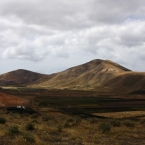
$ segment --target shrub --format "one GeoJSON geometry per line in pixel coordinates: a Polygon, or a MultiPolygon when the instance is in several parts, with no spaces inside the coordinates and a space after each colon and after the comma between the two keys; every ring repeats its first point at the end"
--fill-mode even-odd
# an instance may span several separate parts
{"type": "Polygon", "coordinates": [[[28,123],[25,127],[26,130],[34,130],[34,124],[30,123],[28,123]]]}
{"type": "Polygon", "coordinates": [[[79,125],[81,121],[81,118],[77,116],[73,117],[75,118],[68,118],[65,123],[64,126],[65,127],[69,127],[79,125]]]}
{"type": "Polygon", "coordinates": [[[49,120],[49,116],[45,115],[43,115],[42,118],[43,121],[48,121],[49,120]]]}
{"type": "Polygon", "coordinates": [[[5,124],[6,120],[5,118],[1,117],[0,118],[0,124],[5,124]]]}
{"type": "Polygon", "coordinates": [[[73,118],[69,118],[68,117],[67,122],[71,122],[69,123],[74,122],[74,119],[73,118]]]}
{"type": "Polygon", "coordinates": [[[20,114],[23,116],[28,117],[31,115],[29,113],[20,114]]]}
{"type": "Polygon", "coordinates": [[[38,118],[40,116],[36,113],[34,114],[33,115],[32,113],[31,118],[38,118]]]}
{"type": "Polygon", "coordinates": [[[49,106],[48,102],[44,101],[41,102],[37,105],[41,107],[45,107],[49,106]]]}
{"type": "Polygon", "coordinates": [[[62,132],[62,127],[63,129],[62,125],[58,125],[57,128],[58,132],[62,132]]]}
{"type": "Polygon", "coordinates": [[[141,120],[140,121],[141,124],[145,124],[145,119],[143,119],[141,120]]]}
{"type": "Polygon", "coordinates": [[[102,122],[99,126],[99,130],[103,133],[109,132],[110,131],[112,126],[110,122],[104,121],[106,122],[102,122]]]}
{"type": "Polygon", "coordinates": [[[66,121],[64,125],[64,127],[70,127],[70,126],[69,122],[66,121]]]}
{"type": "Polygon", "coordinates": [[[87,119],[89,123],[98,123],[100,121],[96,118],[89,118],[87,119]]]}
{"type": "Polygon", "coordinates": [[[20,133],[19,132],[18,126],[11,126],[10,128],[9,126],[8,133],[8,134],[12,136],[13,135],[20,133]]]}
{"type": "Polygon", "coordinates": [[[119,120],[114,119],[112,120],[111,121],[112,126],[117,127],[119,127],[121,124],[119,120]]]}
{"type": "Polygon", "coordinates": [[[23,137],[27,142],[31,143],[34,143],[35,141],[34,136],[32,134],[26,133],[24,135],[23,133],[23,137]]]}
{"type": "Polygon", "coordinates": [[[134,122],[130,120],[125,120],[124,122],[123,120],[123,125],[124,125],[128,127],[134,127],[134,122]]]}
{"type": "Polygon", "coordinates": [[[33,118],[32,123],[38,123],[38,122],[35,118],[34,120],[33,118]]]}
{"type": "Polygon", "coordinates": [[[78,116],[77,117],[76,115],[75,120],[77,126],[81,121],[81,118],[78,116]]]}

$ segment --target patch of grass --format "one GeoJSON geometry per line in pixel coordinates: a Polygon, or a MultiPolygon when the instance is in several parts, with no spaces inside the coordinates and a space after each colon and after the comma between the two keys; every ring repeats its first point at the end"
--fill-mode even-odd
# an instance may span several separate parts
{"type": "Polygon", "coordinates": [[[105,121],[99,124],[99,131],[103,132],[101,133],[106,133],[110,131],[112,127],[111,123],[109,121],[105,121]]]}
{"type": "Polygon", "coordinates": [[[5,124],[6,123],[6,119],[2,117],[0,117],[0,124],[5,124]]]}
{"type": "Polygon", "coordinates": [[[113,119],[109,122],[111,122],[112,126],[116,127],[120,127],[121,126],[121,122],[120,121],[116,119],[113,119]]]}
{"type": "Polygon", "coordinates": [[[65,127],[69,127],[78,125],[81,121],[81,118],[77,117],[73,117],[75,118],[69,118],[65,121],[64,126],[65,127]]]}
{"type": "Polygon", "coordinates": [[[23,116],[28,117],[31,115],[29,113],[20,114],[23,116]]]}
{"type": "Polygon", "coordinates": [[[35,139],[33,135],[29,133],[25,133],[24,132],[23,137],[27,142],[31,143],[35,143],[35,139]]]}
{"type": "Polygon", "coordinates": [[[89,118],[86,120],[90,123],[98,123],[100,121],[96,118],[89,118]]]}
{"type": "Polygon", "coordinates": [[[40,116],[36,113],[35,113],[31,115],[31,118],[35,118],[35,119],[39,117],[40,116]]]}
{"type": "Polygon", "coordinates": [[[42,116],[42,121],[48,121],[49,120],[49,116],[45,115],[42,116]]]}
{"type": "Polygon", "coordinates": [[[71,122],[69,123],[74,122],[74,119],[73,118],[69,118],[68,117],[67,122],[71,122]]]}
{"type": "Polygon", "coordinates": [[[25,129],[30,131],[35,129],[34,124],[30,123],[27,123],[25,127],[25,129]]]}
{"type": "Polygon", "coordinates": [[[15,126],[10,126],[8,130],[8,135],[12,136],[20,133],[18,127],[19,126],[13,125],[15,126]]]}
{"type": "Polygon", "coordinates": [[[129,120],[125,120],[121,123],[124,125],[128,127],[134,127],[135,123],[133,121],[129,120]]]}
{"type": "Polygon", "coordinates": [[[63,126],[59,124],[57,127],[58,132],[62,132],[63,126]]]}
{"type": "Polygon", "coordinates": [[[141,124],[145,124],[145,119],[141,119],[140,122],[141,124]]]}

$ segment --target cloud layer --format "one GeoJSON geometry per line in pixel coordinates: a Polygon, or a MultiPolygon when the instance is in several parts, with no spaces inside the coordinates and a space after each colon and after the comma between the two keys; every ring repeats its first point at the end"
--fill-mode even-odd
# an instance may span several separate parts
{"type": "MultiPolygon", "coordinates": [[[[95,58],[110,59],[135,70],[144,71],[143,65],[145,62],[145,1],[141,0],[130,0],[126,1],[114,0],[73,0],[75,1],[67,0],[34,0],[30,1],[26,0],[25,1],[17,0],[6,0],[0,2],[0,57],[2,65],[5,65],[5,70],[8,70],[5,64],[12,60],[14,68],[19,67],[19,65],[33,61],[29,67],[33,70],[43,69],[45,70],[40,72],[52,73],[50,72],[60,71],[65,68],[80,64],[95,58]],[[44,68],[42,67],[49,62],[49,69],[44,68]],[[22,63],[17,63],[18,59],[22,63]],[[62,67],[61,62],[64,62],[62,67]]],[[[24,65],[26,69],[28,67],[24,65]]]]}

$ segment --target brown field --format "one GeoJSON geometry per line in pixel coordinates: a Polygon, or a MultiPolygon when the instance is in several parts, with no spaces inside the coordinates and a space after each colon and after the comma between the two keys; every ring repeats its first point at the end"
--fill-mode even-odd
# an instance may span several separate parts
{"type": "Polygon", "coordinates": [[[92,91],[88,91],[52,90],[50,91],[41,89],[39,90],[19,89],[9,89],[3,90],[3,94],[11,95],[11,98],[18,97],[21,99],[25,99],[29,100],[29,105],[27,105],[39,113],[38,114],[18,113],[14,113],[9,111],[5,108],[0,110],[0,145],[56,145],[125,145],[141,145],[145,144],[145,96],[143,95],[112,95],[98,94],[92,91]]]}
{"type": "Polygon", "coordinates": [[[100,113],[92,113],[93,115],[109,118],[113,118],[114,120],[114,118],[118,119],[131,118],[136,118],[145,117],[145,111],[125,111],[121,112],[114,112],[100,113]]]}

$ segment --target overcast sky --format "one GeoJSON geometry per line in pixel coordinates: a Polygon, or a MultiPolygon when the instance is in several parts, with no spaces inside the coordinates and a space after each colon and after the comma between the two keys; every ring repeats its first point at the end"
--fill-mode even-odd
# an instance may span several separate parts
{"type": "Polygon", "coordinates": [[[64,70],[70,67],[85,63],[94,59],[109,59],[135,71],[145,71],[145,0],[1,0],[0,5],[0,74],[17,69],[25,69],[42,73],[50,74],[64,70]]]}

